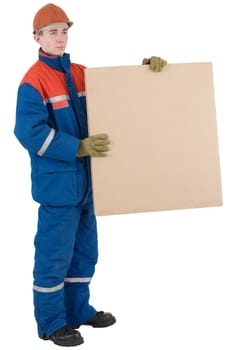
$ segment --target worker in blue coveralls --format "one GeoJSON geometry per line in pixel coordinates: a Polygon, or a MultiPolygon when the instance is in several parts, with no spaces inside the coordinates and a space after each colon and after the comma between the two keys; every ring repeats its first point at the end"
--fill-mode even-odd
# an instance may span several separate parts
{"type": "MultiPolygon", "coordinates": [[[[34,283],[34,309],[39,338],[51,341],[60,346],[73,346],[82,344],[84,341],[78,329],[82,324],[94,327],[107,327],[113,325],[116,321],[115,317],[109,312],[98,311],[89,304],[89,285],[93,275],[98,256],[96,215],[94,215],[90,171],[90,157],[105,157],[109,149],[110,140],[106,133],[88,136],[87,116],[85,96],[84,66],[70,62],[70,56],[65,51],[68,39],[68,30],[73,24],[61,8],[53,4],[47,4],[38,10],[33,21],[33,30],[34,38],[39,45],[39,58],[23,77],[18,90],[16,113],[15,135],[23,146],[28,150],[31,160],[32,197],[39,205],[37,233],[34,242],[35,246],[34,283]]],[[[142,64],[149,64],[152,71],[161,71],[166,62],[158,57],[143,60],[142,64]]]]}

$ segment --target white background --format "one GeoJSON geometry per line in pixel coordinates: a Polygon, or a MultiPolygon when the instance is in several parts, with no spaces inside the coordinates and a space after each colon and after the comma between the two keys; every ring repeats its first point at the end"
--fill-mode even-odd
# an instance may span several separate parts
{"type": "MultiPolygon", "coordinates": [[[[77,1],[63,0],[55,3],[64,8],[74,25],[70,30],[67,52],[71,53],[72,61],[91,67],[140,64],[143,58],[155,55],[162,57],[171,63],[208,61],[213,63],[216,106],[224,205],[222,207],[103,217],[98,217],[100,259],[91,287],[93,305],[98,309],[113,312],[117,318],[117,324],[110,328],[99,330],[85,328],[81,330],[85,340],[84,349],[137,349],[143,346],[147,349],[178,350],[242,350],[242,286],[241,279],[242,267],[241,180],[242,172],[240,167],[242,150],[241,125],[241,93],[242,69],[241,38],[242,28],[240,0],[170,0],[166,1],[150,0],[87,0],[77,1]]],[[[20,349],[27,345],[32,349],[52,349],[54,344],[39,340],[33,315],[32,294],[33,242],[36,226],[38,205],[32,201],[30,190],[30,167],[28,155],[13,135],[17,87],[24,73],[37,59],[38,47],[32,37],[32,19],[37,10],[48,2],[28,0],[1,2],[1,77],[0,142],[1,176],[0,187],[1,199],[0,242],[1,296],[0,302],[1,340],[6,340],[5,349],[20,349]]]]}

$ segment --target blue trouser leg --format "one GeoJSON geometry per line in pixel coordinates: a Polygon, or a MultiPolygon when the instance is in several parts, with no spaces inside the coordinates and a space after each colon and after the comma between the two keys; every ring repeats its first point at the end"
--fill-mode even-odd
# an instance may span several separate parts
{"type": "Polygon", "coordinates": [[[91,206],[87,204],[87,210],[85,207],[83,210],[74,247],[74,251],[70,267],[67,274],[67,278],[65,280],[65,299],[68,325],[74,327],[78,326],[88,320],[95,315],[96,311],[89,303],[89,285],[93,275],[98,256],[96,219],[91,206]]]}
{"type": "Polygon", "coordinates": [[[82,312],[85,318],[93,315],[94,309],[88,304],[89,294],[88,282],[83,283],[75,282],[74,286],[80,285],[80,293],[74,292],[69,292],[70,296],[66,292],[64,286],[64,280],[66,279],[66,285],[74,285],[69,282],[69,276],[73,276],[78,281],[84,281],[89,280],[94,272],[94,267],[97,260],[97,237],[95,217],[94,218],[92,207],[85,209],[81,206],[71,207],[58,207],[40,206],[39,213],[38,231],[35,238],[35,250],[34,283],[34,297],[35,315],[38,326],[39,336],[49,335],[59,328],[68,324],[69,310],[72,305],[76,307],[79,305],[79,311],[82,312]],[[86,255],[82,254],[82,262],[79,263],[76,252],[79,245],[79,251],[87,251],[86,255]],[[73,295],[73,304],[68,302],[69,296],[71,300],[73,295]],[[82,218],[86,212],[87,221],[82,218]],[[78,301],[74,302],[78,297],[78,301]]]}

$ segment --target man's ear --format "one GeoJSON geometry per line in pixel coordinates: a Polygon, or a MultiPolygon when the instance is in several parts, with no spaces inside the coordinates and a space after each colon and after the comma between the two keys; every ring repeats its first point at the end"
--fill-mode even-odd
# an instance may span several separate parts
{"type": "Polygon", "coordinates": [[[34,34],[34,40],[39,44],[41,44],[41,35],[39,34],[34,34]]]}

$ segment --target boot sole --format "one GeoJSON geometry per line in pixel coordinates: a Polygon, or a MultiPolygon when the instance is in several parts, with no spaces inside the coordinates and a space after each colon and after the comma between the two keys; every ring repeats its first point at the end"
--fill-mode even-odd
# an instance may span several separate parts
{"type": "Polygon", "coordinates": [[[50,338],[46,337],[44,337],[40,339],[47,341],[46,340],[52,341],[55,345],[66,347],[65,346],[67,347],[76,346],[80,345],[84,343],[84,339],[82,338],[81,338],[77,341],[73,342],[75,341],[63,342],[65,343],[61,342],[55,341],[50,338]]]}
{"type": "Polygon", "coordinates": [[[61,343],[53,341],[54,344],[59,346],[68,347],[76,346],[80,345],[84,343],[84,340],[80,340],[79,342],[69,342],[61,343]]]}

